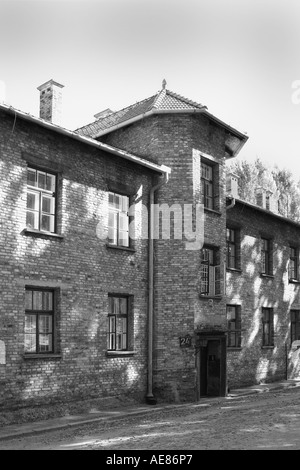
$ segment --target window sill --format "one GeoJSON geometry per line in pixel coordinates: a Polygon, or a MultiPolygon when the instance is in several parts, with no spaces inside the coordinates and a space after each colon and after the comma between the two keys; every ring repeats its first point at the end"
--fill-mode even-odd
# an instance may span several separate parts
{"type": "Polygon", "coordinates": [[[204,207],[204,212],[215,214],[220,216],[221,215],[223,214],[219,211],[212,209],[211,209],[204,207]]]}
{"type": "Polygon", "coordinates": [[[211,296],[202,294],[199,294],[199,298],[204,299],[209,299],[207,300],[211,299],[220,300],[222,299],[222,295],[211,296]]]}
{"type": "Polygon", "coordinates": [[[64,238],[63,236],[56,233],[49,232],[36,230],[34,229],[29,229],[25,228],[21,233],[24,235],[31,236],[43,237],[50,238],[62,239],[64,238]]]}
{"type": "Polygon", "coordinates": [[[261,349],[274,349],[275,348],[274,344],[273,346],[262,346],[261,349]]]}
{"type": "Polygon", "coordinates": [[[28,359],[61,359],[61,354],[25,354],[24,353],[23,358],[27,360],[28,359]]]}
{"type": "Polygon", "coordinates": [[[109,357],[124,357],[133,356],[137,353],[134,351],[106,351],[106,356],[109,357]]]}
{"type": "Polygon", "coordinates": [[[133,254],[136,250],[134,248],[130,247],[124,247],[116,245],[113,245],[108,243],[107,242],[106,247],[110,249],[114,249],[119,250],[133,252],[133,254]]]}
{"type": "Polygon", "coordinates": [[[265,278],[267,278],[274,279],[274,275],[262,273],[260,273],[260,277],[265,278]]]}
{"type": "Polygon", "coordinates": [[[239,268],[232,268],[226,267],[226,271],[240,273],[242,273],[242,270],[239,268]]]}
{"type": "Polygon", "coordinates": [[[232,347],[227,347],[227,351],[241,351],[242,349],[242,347],[234,347],[230,346],[232,347]]]}
{"type": "Polygon", "coordinates": [[[300,284],[300,280],[294,279],[289,279],[289,283],[294,284],[300,284]]]}

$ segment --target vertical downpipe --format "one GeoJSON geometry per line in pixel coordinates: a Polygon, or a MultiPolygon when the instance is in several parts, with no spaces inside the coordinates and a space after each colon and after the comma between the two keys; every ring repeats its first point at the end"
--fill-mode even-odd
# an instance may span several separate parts
{"type": "Polygon", "coordinates": [[[150,203],[149,226],[149,238],[148,245],[149,249],[148,272],[149,276],[148,283],[148,375],[147,390],[146,401],[148,404],[155,405],[157,401],[153,394],[153,326],[154,322],[153,316],[154,294],[154,248],[153,235],[154,213],[154,192],[169,180],[169,171],[166,171],[163,176],[161,181],[150,189],[150,198],[149,205],[150,203]]]}

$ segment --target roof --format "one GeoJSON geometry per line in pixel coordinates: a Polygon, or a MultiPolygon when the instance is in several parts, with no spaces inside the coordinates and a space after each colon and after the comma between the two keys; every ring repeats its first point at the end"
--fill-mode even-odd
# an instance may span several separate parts
{"type": "Polygon", "coordinates": [[[13,115],[15,120],[18,118],[31,122],[52,131],[63,135],[80,142],[99,149],[137,164],[159,173],[164,174],[170,173],[170,168],[164,165],[157,164],[135,155],[131,153],[101,142],[89,137],[81,135],[45,120],[19,110],[11,106],[1,103],[0,104],[0,110],[13,115]]]}
{"type": "Polygon", "coordinates": [[[80,134],[87,135],[95,138],[107,132],[104,131],[109,131],[117,125],[125,123],[133,118],[144,115],[152,111],[159,110],[182,110],[193,111],[205,108],[206,107],[174,93],[169,90],[163,89],[155,95],[115,112],[113,112],[108,116],[98,119],[94,122],[75,130],[80,134]]]}
{"type": "Polygon", "coordinates": [[[248,136],[234,128],[217,118],[207,111],[207,107],[184,97],[167,89],[163,86],[162,90],[152,96],[120,110],[98,118],[93,122],[75,130],[80,135],[88,136],[95,139],[134,122],[155,114],[168,113],[203,113],[211,120],[217,123],[227,131],[226,146],[227,157],[231,158],[236,155],[247,140],[248,136]]]}
{"type": "Polygon", "coordinates": [[[231,196],[227,196],[227,199],[232,200],[234,199],[234,203],[237,203],[245,206],[262,213],[265,215],[267,214],[268,215],[275,218],[280,221],[292,224],[299,228],[300,228],[300,222],[298,222],[292,219],[283,216],[279,214],[266,209],[252,203],[247,202],[241,199],[235,198],[231,196]]]}

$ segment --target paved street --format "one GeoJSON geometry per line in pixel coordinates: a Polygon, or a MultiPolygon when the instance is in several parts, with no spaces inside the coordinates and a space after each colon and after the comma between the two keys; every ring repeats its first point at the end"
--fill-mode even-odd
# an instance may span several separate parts
{"type": "Polygon", "coordinates": [[[68,429],[15,439],[0,442],[0,449],[24,450],[72,450],[76,449],[85,450],[215,450],[256,450],[271,449],[275,450],[284,449],[289,450],[300,449],[300,388],[289,389],[236,398],[216,399],[206,400],[204,404],[199,402],[186,407],[176,407],[157,412],[153,406],[153,412],[143,416],[132,416],[104,423],[97,423],[87,424],[78,428],[68,429]]]}

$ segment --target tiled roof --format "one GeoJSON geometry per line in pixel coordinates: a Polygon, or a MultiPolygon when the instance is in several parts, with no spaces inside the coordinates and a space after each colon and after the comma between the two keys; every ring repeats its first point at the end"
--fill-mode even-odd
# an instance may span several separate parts
{"type": "Polygon", "coordinates": [[[142,115],[148,112],[162,110],[166,111],[168,110],[172,111],[177,110],[198,110],[204,108],[204,106],[181,96],[166,89],[162,89],[161,91],[151,97],[127,107],[119,111],[114,112],[108,116],[98,119],[91,123],[76,130],[79,134],[95,138],[101,133],[107,131],[115,126],[125,124],[125,122],[142,115]]]}

